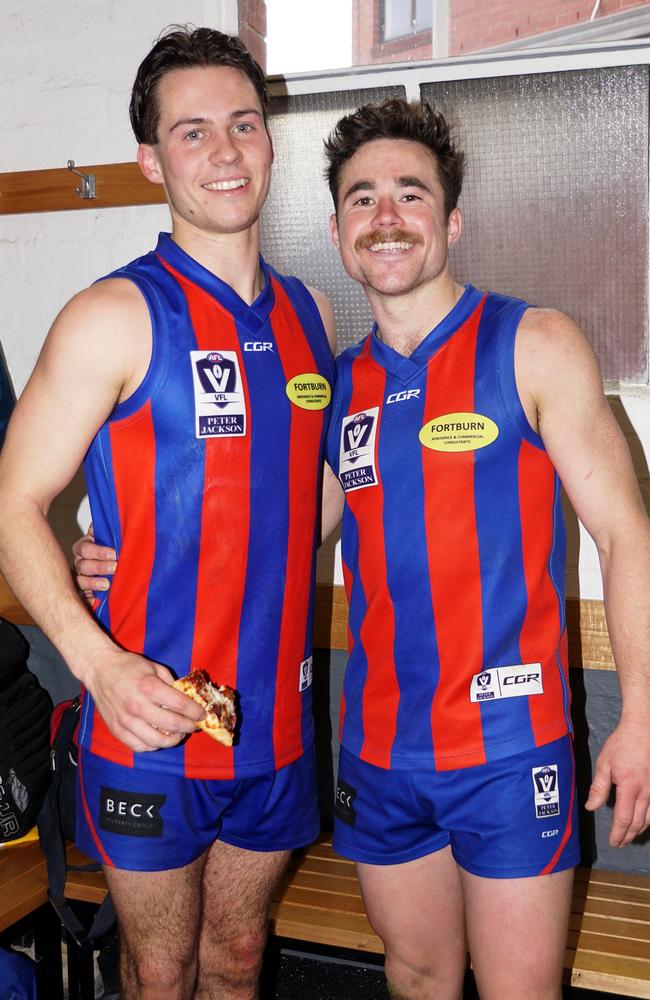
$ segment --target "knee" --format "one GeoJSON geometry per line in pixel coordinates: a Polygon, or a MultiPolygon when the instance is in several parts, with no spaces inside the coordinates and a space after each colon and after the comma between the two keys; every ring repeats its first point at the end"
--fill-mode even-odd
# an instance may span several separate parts
{"type": "Polygon", "coordinates": [[[389,994],[392,1000],[420,1000],[420,998],[436,998],[436,1000],[461,1000],[463,992],[464,966],[451,967],[447,964],[444,968],[436,964],[424,961],[414,961],[412,956],[404,955],[387,950],[385,958],[385,972],[389,994]]]}
{"type": "Polygon", "coordinates": [[[149,954],[136,956],[132,953],[126,956],[125,964],[129,971],[129,978],[136,989],[137,997],[166,997],[182,1000],[193,995],[197,969],[196,959],[192,957],[173,959],[166,955],[149,954]]]}
{"type": "Polygon", "coordinates": [[[209,975],[217,975],[233,989],[241,990],[254,985],[259,977],[267,936],[265,928],[238,933],[221,940],[202,949],[200,974],[202,979],[209,975]]]}

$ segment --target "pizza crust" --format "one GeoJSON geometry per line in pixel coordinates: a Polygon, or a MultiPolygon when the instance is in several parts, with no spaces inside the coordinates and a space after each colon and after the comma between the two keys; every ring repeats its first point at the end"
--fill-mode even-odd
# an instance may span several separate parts
{"type": "Polygon", "coordinates": [[[204,719],[197,723],[197,727],[219,743],[229,747],[233,745],[233,737],[237,719],[235,708],[235,690],[225,685],[214,685],[206,671],[196,670],[177,680],[171,686],[181,691],[204,708],[206,715],[204,719]]]}

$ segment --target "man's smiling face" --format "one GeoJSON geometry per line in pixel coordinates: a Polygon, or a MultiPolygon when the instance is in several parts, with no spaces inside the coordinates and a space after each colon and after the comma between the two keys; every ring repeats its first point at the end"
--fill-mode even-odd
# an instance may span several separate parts
{"type": "Polygon", "coordinates": [[[403,139],[375,139],[361,146],[343,166],[339,179],[337,212],[330,221],[332,239],[340,251],[345,269],[352,278],[360,282],[370,294],[402,295],[438,277],[447,270],[448,248],[460,236],[460,212],[455,208],[447,218],[443,189],[439,177],[435,155],[421,143],[403,139]]]}
{"type": "Polygon", "coordinates": [[[174,70],[164,75],[160,81],[157,94],[160,112],[156,145],[139,147],[139,161],[145,175],[152,181],[164,184],[175,224],[188,224],[204,232],[223,233],[241,232],[256,222],[269,190],[273,154],[258,95],[252,83],[240,70],[225,65],[174,70]]]}

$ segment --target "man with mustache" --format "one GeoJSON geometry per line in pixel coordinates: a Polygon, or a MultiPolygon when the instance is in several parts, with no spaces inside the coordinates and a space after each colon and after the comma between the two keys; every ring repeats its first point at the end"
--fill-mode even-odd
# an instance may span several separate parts
{"type": "Polygon", "coordinates": [[[376,320],[370,335],[337,359],[337,381],[327,445],[327,489],[336,475],[345,495],[341,551],[349,606],[350,658],[344,679],[334,847],[357,863],[368,916],[385,945],[387,980],[394,1000],[459,1000],[468,949],[482,1000],[559,1000],[574,867],[579,857],[564,605],[564,532],[560,507],[560,481],[598,548],[603,574],[607,617],[623,695],[622,719],[598,758],[586,808],[602,807],[614,783],[616,799],[610,842],[623,847],[650,823],[650,634],[650,530],[624,440],[607,404],[593,352],[573,321],[561,314],[455,282],[447,253],[461,235],[460,195],[464,163],[443,116],[427,105],[392,100],[343,117],[326,143],[329,182],[335,206],[330,229],[348,275],[362,284],[376,320]]]}
{"type": "Polygon", "coordinates": [[[292,849],[314,840],[320,825],[316,798],[311,691],[312,600],[322,459],[333,375],[331,310],[324,297],[277,273],[259,256],[259,214],[269,190],[273,152],[266,121],[268,95],[262,71],[238,40],[210,29],[175,29],[164,33],[140,66],[132,92],[131,115],[142,173],[164,187],[172,218],[172,234],[161,234],[156,249],[77,295],[59,314],[10,424],[0,466],[0,548],[3,570],[16,595],[55,644],[84,688],[80,735],[77,844],[103,864],[120,923],[122,992],[126,998],[252,1000],[257,994],[270,898],[292,849]],[[77,470],[83,455],[97,539],[119,551],[120,567],[92,617],[75,591],[66,561],[46,521],[48,506],[77,470]],[[196,668],[237,690],[239,724],[234,746],[221,745],[195,729],[204,711],[171,683],[196,668]]]}

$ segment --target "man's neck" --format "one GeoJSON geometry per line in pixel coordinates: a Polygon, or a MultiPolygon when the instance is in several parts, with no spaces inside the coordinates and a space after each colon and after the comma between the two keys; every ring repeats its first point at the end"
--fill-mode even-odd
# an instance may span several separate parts
{"type": "Polygon", "coordinates": [[[439,280],[417,288],[402,296],[378,295],[369,289],[368,297],[377,325],[377,337],[403,356],[410,356],[434,328],[439,325],[459,301],[464,291],[464,287],[457,284],[448,272],[439,280]]]}
{"type": "Polygon", "coordinates": [[[259,262],[259,227],[257,223],[242,232],[232,233],[215,233],[202,231],[173,220],[172,238],[177,245],[196,261],[230,287],[249,305],[256,299],[263,287],[264,279],[259,262]]]}

